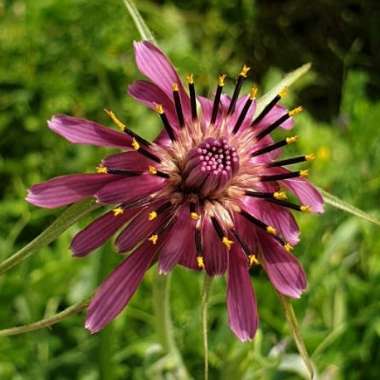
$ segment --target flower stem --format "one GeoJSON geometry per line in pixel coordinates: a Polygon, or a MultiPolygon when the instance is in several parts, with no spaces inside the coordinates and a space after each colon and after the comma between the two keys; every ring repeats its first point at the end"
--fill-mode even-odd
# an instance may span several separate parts
{"type": "Polygon", "coordinates": [[[174,360],[174,369],[175,373],[173,373],[174,378],[182,380],[190,379],[190,377],[184,364],[178,348],[176,345],[174,337],[170,309],[170,285],[171,275],[161,275],[157,273],[154,281],[153,292],[153,303],[155,314],[156,330],[159,340],[164,351],[170,359],[174,360]]]}
{"type": "Polygon", "coordinates": [[[0,330],[0,336],[8,336],[17,335],[37,330],[44,328],[49,327],[63,320],[72,315],[80,312],[87,307],[89,300],[85,300],[77,303],[54,315],[50,317],[33,323],[11,328],[0,330]]]}
{"type": "Polygon", "coordinates": [[[29,257],[36,251],[52,242],[71,226],[84,216],[98,207],[100,207],[92,200],[86,200],[68,207],[55,221],[33,240],[17,252],[0,263],[0,275],[4,273],[29,257]]]}
{"type": "Polygon", "coordinates": [[[303,339],[300,330],[299,324],[292,305],[289,301],[288,297],[282,295],[278,293],[281,302],[284,309],[285,315],[287,320],[294,339],[295,343],[300,354],[310,375],[310,379],[314,379],[314,371],[313,367],[312,362],[308,353],[303,339]]]}
{"type": "Polygon", "coordinates": [[[203,336],[204,358],[204,380],[208,380],[208,372],[209,368],[208,361],[208,302],[211,285],[212,281],[212,277],[208,276],[205,272],[202,292],[201,315],[202,317],[202,332],[203,336]]]}

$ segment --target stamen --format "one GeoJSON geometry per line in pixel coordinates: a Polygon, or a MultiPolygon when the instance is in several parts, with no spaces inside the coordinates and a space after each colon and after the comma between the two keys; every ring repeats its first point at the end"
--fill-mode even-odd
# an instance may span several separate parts
{"type": "Polygon", "coordinates": [[[142,174],[142,172],[140,171],[135,171],[124,169],[112,169],[108,168],[107,171],[110,174],[128,176],[137,176],[142,174]]]}
{"type": "Polygon", "coordinates": [[[196,99],[194,82],[193,78],[193,74],[189,74],[186,78],[186,81],[187,79],[189,89],[190,97],[191,108],[192,118],[193,121],[197,119],[197,110],[196,99]]]}
{"type": "Polygon", "coordinates": [[[253,87],[250,92],[249,98],[248,98],[234,127],[232,133],[235,134],[237,133],[241,126],[253,101],[255,99],[257,91],[257,88],[253,87]]]}
{"type": "Polygon", "coordinates": [[[116,126],[123,132],[124,132],[137,140],[141,143],[147,146],[151,145],[150,144],[149,142],[131,130],[123,123],[118,119],[114,112],[110,110],[104,109],[106,113],[111,119],[116,126]]]}
{"type": "Polygon", "coordinates": [[[256,256],[254,255],[256,254],[251,254],[248,256],[249,262],[249,266],[251,267],[255,265],[259,265],[260,264],[256,256]]]}
{"type": "Polygon", "coordinates": [[[161,163],[161,160],[155,155],[149,151],[141,147],[141,146],[135,137],[134,139],[133,137],[131,145],[133,149],[137,151],[141,154],[150,159],[158,163],[161,163]]]}
{"type": "Polygon", "coordinates": [[[170,178],[169,174],[166,173],[161,171],[157,170],[157,168],[151,165],[148,168],[148,170],[149,174],[154,175],[156,175],[163,178],[170,178]]]}
{"type": "Polygon", "coordinates": [[[298,205],[288,201],[275,199],[268,199],[266,200],[272,203],[283,207],[292,209],[298,211],[306,212],[310,212],[311,210],[310,206],[306,205],[298,205]]]}
{"type": "Polygon", "coordinates": [[[203,257],[201,256],[197,256],[196,258],[198,267],[201,269],[204,269],[205,268],[204,261],[203,257]]]}
{"type": "Polygon", "coordinates": [[[177,83],[174,83],[172,87],[173,91],[173,95],[175,106],[177,116],[180,128],[183,128],[184,126],[184,119],[181,102],[178,85],[177,83]]]}
{"type": "Polygon", "coordinates": [[[264,230],[270,234],[272,235],[276,235],[277,233],[276,229],[272,226],[266,224],[260,220],[255,217],[244,210],[240,210],[240,214],[246,218],[249,221],[254,224],[258,227],[264,230]]]}
{"type": "Polygon", "coordinates": [[[123,214],[124,212],[123,208],[122,207],[119,207],[115,208],[112,210],[115,217],[123,214]]]}
{"type": "Polygon", "coordinates": [[[293,172],[279,174],[271,175],[267,175],[261,176],[259,177],[262,182],[267,182],[281,180],[292,178],[301,177],[307,177],[309,173],[308,174],[308,170],[303,170],[299,171],[293,172]]]}
{"type": "Polygon", "coordinates": [[[222,90],[224,86],[224,82],[226,75],[223,74],[219,76],[217,89],[216,92],[213,105],[211,121],[210,123],[211,125],[215,124],[219,107],[222,90]]]}
{"type": "Polygon", "coordinates": [[[298,140],[298,136],[292,136],[294,137],[289,137],[285,139],[275,143],[267,146],[252,153],[251,152],[251,157],[255,157],[272,151],[278,149],[283,146],[294,143],[295,142],[298,140]]]}
{"type": "Polygon", "coordinates": [[[294,248],[290,243],[286,242],[285,241],[285,245],[284,243],[283,246],[288,253],[291,253],[294,249],[294,248]]]}
{"type": "Polygon", "coordinates": [[[286,193],[282,192],[272,192],[274,193],[268,192],[259,192],[248,190],[246,191],[245,192],[245,196],[246,195],[258,198],[269,199],[274,199],[283,200],[287,199],[287,197],[286,193]]]}
{"type": "Polygon", "coordinates": [[[214,217],[212,217],[211,220],[216,232],[220,239],[222,241],[224,237],[224,232],[218,220],[214,217]]]}
{"type": "Polygon", "coordinates": [[[235,242],[227,238],[229,237],[225,236],[224,236],[222,240],[222,243],[228,248],[226,249],[230,250],[232,246],[232,244],[235,242]]]}
{"type": "Polygon", "coordinates": [[[288,165],[302,162],[309,161],[315,159],[315,155],[311,154],[311,155],[298,156],[293,158],[286,159],[272,162],[267,165],[269,167],[275,167],[288,165]]]}
{"type": "Polygon", "coordinates": [[[149,212],[148,216],[148,220],[151,221],[155,219],[161,214],[172,206],[172,204],[170,201],[164,203],[155,210],[149,212]]]}
{"type": "Polygon", "coordinates": [[[107,167],[102,164],[101,164],[97,166],[96,169],[96,173],[101,174],[107,174],[108,172],[107,167]]]}
{"type": "Polygon", "coordinates": [[[148,239],[148,240],[152,242],[153,245],[156,245],[158,240],[158,235],[156,234],[151,235],[148,239]]]}
{"type": "Polygon", "coordinates": [[[155,106],[155,110],[160,116],[163,123],[164,127],[167,132],[169,136],[172,141],[175,141],[176,139],[173,128],[172,127],[169,122],[165,113],[162,105],[160,104],[156,104],[155,106]]]}
{"type": "Polygon", "coordinates": [[[246,78],[247,78],[248,72],[250,69],[248,66],[244,65],[239,74],[236,84],[231,101],[228,110],[227,115],[229,115],[234,112],[237,100],[243,83],[246,78]]]}
{"type": "Polygon", "coordinates": [[[152,211],[150,212],[149,212],[148,216],[148,220],[151,221],[152,221],[157,218],[158,214],[156,211],[152,211]]]}
{"type": "Polygon", "coordinates": [[[285,86],[279,93],[279,94],[275,96],[275,97],[263,110],[252,123],[251,126],[253,126],[257,124],[264,119],[264,118],[280,100],[282,98],[286,96],[287,92],[287,88],[285,86]]]}
{"type": "Polygon", "coordinates": [[[260,140],[282,124],[284,122],[291,117],[294,116],[299,113],[302,112],[303,108],[302,107],[298,107],[281,116],[280,118],[256,135],[256,139],[259,141],[260,140]]]}

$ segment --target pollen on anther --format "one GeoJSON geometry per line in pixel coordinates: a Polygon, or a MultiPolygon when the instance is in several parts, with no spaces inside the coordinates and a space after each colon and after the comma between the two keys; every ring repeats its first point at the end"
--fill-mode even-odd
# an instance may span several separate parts
{"type": "Polygon", "coordinates": [[[112,209],[114,216],[118,216],[123,214],[124,212],[123,208],[121,207],[116,207],[118,208],[114,208],[113,211],[112,209]]]}
{"type": "Polygon", "coordinates": [[[290,243],[286,242],[284,245],[284,249],[289,253],[291,253],[292,252],[294,248],[290,243]]]}
{"type": "Polygon", "coordinates": [[[286,138],[286,142],[287,144],[291,144],[297,141],[299,137],[297,136],[291,136],[293,137],[288,137],[286,138]]]}
{"type": "Polygon", "coordinates": [[[132,144],[133,149],[137,151],[138,150],[140,149],[140,145],[136,139],[137,138],[133,138],[132,141],[131,146],[132,144]]]}
{"type": "Polygon", "coordinates": [[[299,173],[301,177],[308,177],[309,173],[309,172],[306,168],[305,170],[301,170],[299,173]]]}
{"type": "Polygon", "coordinates": [[[234,242],[231,240],[227,238],[229,237],[224,236],[222,240],[222,242],[227,248],[229,250],[231,249],[232,245],[234,242]]]}
{"type": "Polygon", "coordinates": [[[303,111],[303,107],[301,106],[294,108],[293,110],[289,111],[289,116],[293,117],[294,116],[302,112],[303,111]]]}
{"type": "Polygon", "coordinates": [[[153,175],[156,175],[157,174],[157,170],[154,166],[150,165],[148,168],[148,172],[153,175]]]}
{"type": "Polygon", "coordinates": [[[156,234],[154,234],[150,236],[148,240],[152,242],[153,245],[156,245],[158,240],[158,235],[156,234]]]}
{"type": "Polygon", "coordinates": [[[248,256],[249,262],[249,266],[252,267],[254,265],[259,265],[259,262],[255,254],[252,254],[248,256]]]}
{"type": "Polygon", "coordinates": [[[276,235],[277,233],[277,232],[275,228],[271,226],[267,226],[266,229],[267,232],[273,235],[276,235]]]}
{"type": "Polygon", "coordinates": [[[305,155],[306,162],[307,161],[311,161],[316,159],[316,155],[313,153],[311,154],[305,155]]]}
{"type": "Polygon", "coordinates": [[[287,200],[288,198],[285,192],[274,192],[273,195],[274,198],[280,200],[287,200]]]}
{"type": "Polygon", "coordinates": [[[116,116],[112,110],[110,110],[104,109],[104,110],[106,113],[111,119],[116,126],[122,131],[124,131],[126,128],[125,124],[120,121],[116,116]]]}
{"type": "Polygon", "coordinates": [[[288,92],[288,88],[286,87],[285,87],[281,90],[280,90],[279,95],[281,98],[285,98],[283,97],[287,96],[288,92]]]}
{"type": "Polygon", "coordinates": [[[196,221],[200,219],[200,215],[199,214],[195,212],[191,212],[190,216],[191,216],[192,219],[196,221]]]}
{"type": "Polygon", "coordinates": [[[221,87],[223,87],[225,83],[224,83],[226,76],[226,74],[221,74],[218,79],[218,85],[221,87]]]}
{"type": "Polygon", "coordinates": [[[197,264],[199,268],[204,269],[205,265],[204,264],[204,260],[202,256],[197,256],[197,264]]]}
{"type": "Polygon", "coordinates": [[[151,221],[157,218],[158,215],[156,211],[151,211],[148,216],[148,220],[151,221]]]}
{"type": "Polygon", "coordinates": [[[101,174],[107,174],[108,172],[107,167],[101,164],[97,166],[96,169],[96,173],[101,174]]]}
{"type": "Polygon", "coordinates": [[[245,78],[246,78],[249,71],[250,71],[250,67],[248,67],[248,66],[244,64],[239,74],[240,75],[244,77],[245,78]]]}
{"type": "Polygon", "coordinates": [[[157,113],[162,114],[164,113],[164,110],[162,105],[160,104],[155,104],[155,107],[154,108],[157,113]]]}
{"type": "Polygon", "coordinates": [[[311,211],[311,207],[308,205],[301,205],[300,207],[300,211],[305,212],[309,212],[311,211]]]}

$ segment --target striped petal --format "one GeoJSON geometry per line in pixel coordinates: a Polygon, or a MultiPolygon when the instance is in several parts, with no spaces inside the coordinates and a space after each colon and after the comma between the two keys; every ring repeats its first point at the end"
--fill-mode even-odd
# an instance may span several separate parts
{"type": "Polygon", "coordinates": [[[151,163],[151,161],[143,156],[139,153],[135,151],[129,151],[127,152],[119,153],[108,156],[102,160],[102,164],[108,168],[113,169],[133,170],[138,171],[146,171],[151,163]]]}
{"type": "Polygon", "coordinates": [[[95,122],[75,117],[63,115],[57,115],[48,121],[49,128],[69,141],[74,144],[83,144],[107,147],[112,147],[121,148],[130,147],[132,141],[130,136],[124,134],[103,126],[95,122]]]}

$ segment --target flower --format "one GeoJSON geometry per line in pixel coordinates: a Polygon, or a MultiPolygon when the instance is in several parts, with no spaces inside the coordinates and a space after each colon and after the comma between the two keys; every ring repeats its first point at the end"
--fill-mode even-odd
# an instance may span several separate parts
{"type": "Polygon", "coordinates": [[[248,95],[240,96],[242,86],[248,75],[249,69],[245,64],[238,76],[232,97],[223,94],[225,75],[220,75],[213,100],[200,96],[196,97],[193,75],[187,77],[188,94],[175,69],[165,54],[149,41],[135,42],[135,53],[138,68],[150,81],[138,80],[129,87],[129,95],[158,113],[165,128],[153,143],[147,141],[130,130],[111,111],[107,112],[121,132],[110,129],[92,121],[64,115],[55,116],[48,122],[49,128],[74,144],[88,144],[122,149],[123,152],[107,156],[98,167],[95,173],[61,176],[31,187],[26,198],[29,202],[40,207],[53,208],[77,202],[88,197],[95,197],[100,204],[114,207],[91,223],[74,237],[71,247],[75,256],[85,256],[98,247],[118,231],[116,246],[120,253],[132,252],[108,277],[100,287],[89,306],[86,327],[95,334],[118,315],[127,304],[141,282],[146,271],[157,262],[160,273],[166,274],[178,264],[194,270],[205,270],[209,276],[227,275],[227,304],[230,327],[240,340],[245,341],[254,338],[258,323],[257,307],[249,273],[250,266],[261,264],[275,289],[284,295],[298,299],[306,287],[306,276],[299,262],[291,252],[299,240],[299,230],[290,210],[323,212],[323,201],[319,193],[307,180],[308,170],[289,171],[285,166],[313,159],[313,154],[278,160],[281,148],[296,141],[296,136],[274,142],[270,133],[278,127],[288,130],[293,127],[293,117],[303,109],[299,107],[289,111],[279,104],[287,89],[282,91],[256,116],[256,89],[252,88],[248,95]],[[286,189],[299,199],[300,204],[287,201],[286,189]]]}

